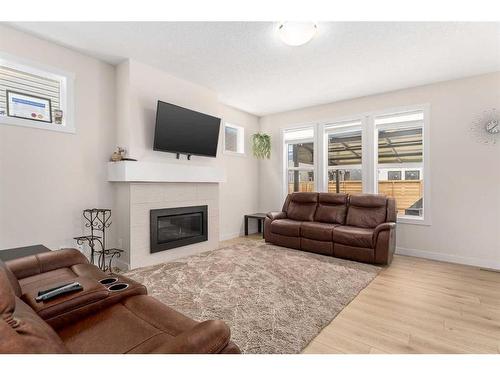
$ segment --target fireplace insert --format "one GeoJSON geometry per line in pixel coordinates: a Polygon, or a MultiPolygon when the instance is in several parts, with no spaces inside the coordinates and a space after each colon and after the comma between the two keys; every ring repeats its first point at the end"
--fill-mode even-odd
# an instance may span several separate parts
{"type": "Polygon", "coordinates": [[[208,206],[203,206],[182,207],[150,210],[150,251],[153,253],[208,240],[208,219],[207,221],[208,206]]]}

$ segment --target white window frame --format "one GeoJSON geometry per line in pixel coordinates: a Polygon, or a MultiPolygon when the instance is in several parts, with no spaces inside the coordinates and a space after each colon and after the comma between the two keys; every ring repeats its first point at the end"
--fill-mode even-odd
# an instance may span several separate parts
{"type": "Polygon", "coordinates": [[[0,52],[0,65],[28,73],[55,80],[60,81],[60,106],[63,113],[63,124],[43,123],[26,119],[4,116],[0,116],[0,126],[7,125],[20,126],[60,132],[70,133],[74,134],[76,131],[74,117],[74,83],[75,79],[74,74],[52,67],[47,66],[33,61],[8,54],[0,52]]]}
{"type": "Polygon", "coordinates": [[[315,188],[319,191],[318,180],[319,180],[318,171],[318,161],[319,159],[317,149],[318,142],[317,135],[317,124],[300,124],[281,129],[281,141],[282,169],[283,173],[282,180],[282,195],[284,200],[288,194],[288,173],[290,170],[307,171],[313,171],[315,188]],[[299,144],[302,143],[313,143],[313,167],[294,167],[290,168],[288,165],[288,145],[293,144],[299,144]],[[313,137],[294,140],[285,140],[285,133],[288,132],[303,130],[307,130],[308,129],[313,130],[313,137]]]}
{"type": "Polygon", "coordinates": [[[245,139],[245,131],[244,127],[232,124],[228,122],[224,122],[224,129],[223,135],[224,139],[223,146],[223,151],[225,154],[239,156],[246,156],[245,139]],[[237,151],[226,150],[226,131],[225,131],[227,127],[237,130],[237,151]]]}
{"type": "MultiPolygon", "coordinates": [[[[378,193],[378,178],[377,174],[378,160],[378,130],[386,124],[375,126],[375,118],[383,116],[409,112],[422,111],[424,115],[423,124],[423,163],[416,163],[423,166],[424,188],[424,195],[423,217],[409,216],[398,216],[397,222],[404,224],[431,225],[431,176],[430,153],[430,104],[421,104],[409,106],[399,107],[363,113],[331,120],[285,127],[280,129],[281,133],[281,148],[283,177],[282,182],[283,198],[288,194],[288,181],[287,146],[292,143],[314,142],[314,165],[310,170],[314,172],[316,190],[322,192],[328,191],[328,179],[327,146],[328,134],[334,129],[343,127],[350,128],[346,124],[361,120],[362,140],[362,188],[364,193],[378,193]],[[310,139],[302,139],[295,141],[285,141],[285,132],[300,129],[312,128],[314,132],[314,137],[310,139]]],[[[351,130],[359,129],[359,125],[351,126],[351,130]]],[[[411,166],[415,164],[407,164],[411,166]]]]}
{"type": "Polygon", "coordinates": [[[363,166],[366,164],[364,151],[365,147],[364,143],[365,135],[364,117],[353,117],[341,121],[329,122],[321,124],[320,123],[321,133],[323,137],[321,154],[322,158],[322,189],[318,191],[328,192],[328,171],[332,169],[357,169],[361,166],[362,176],[362,187],[364,192],[366,180],[365,172],[366,168],[363,166]],[[328,154],[327,152],[328,138],[330,134],[338,134],[342,132],[350,132],[353,131],[361,131],[362,143],[362,165],[344,165],[337,167],[328,167],[328,154]]]}
{"type": "MultiPolygon", "coordinates": [[[[423,196],[423,216],[421,217],[406,215],[398,215],[397,219],[398,223],[426,225],[431,225],[431,193],[430,170],[430,132],[429,128],[430,124],[430,105],[427,104],[423,105],[417,105],[374,112],[371,117],[373,126],[374,134],[373,152],[375,164],[373,180],[374,192],[378,192],[378,130],[383,129],[396,129],[402,127],[411,126],[412,122],[395,123],[374,125],[376,117],[387,116],[420,111],[423,112],[423,121],[417,121],[419,126],[422,122],[423,158],[422,163],[407,163],[408,166],[418,167],[423,169],[423,179],[424,183],[423,196]]],[[[384,169],[393,166],[402,167],[399,164],[383,164],[384,169]]]]}

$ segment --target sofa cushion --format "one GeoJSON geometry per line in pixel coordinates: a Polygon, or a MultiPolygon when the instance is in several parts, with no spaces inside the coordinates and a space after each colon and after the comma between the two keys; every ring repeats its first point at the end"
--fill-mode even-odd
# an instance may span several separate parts
{"type": "Polygon", "coordinates": [[[290,200],[288,204],[287,211],[287,216],[289,219],[301,221],[313,221],[317,205],[318,199],[318,193],[301,192],[297,192],[290,195],[290,200]]]}
{"type": "Polygon", "coordinates": [[[318,202],[318,206],[316,211],[314,220],[320,222],[340,224],[345,224],[346,215],[347,209],[347,200],[348,196],[347,194],[327,193],[319,193],[318,202]]]}
{"type": "Polygon", "coordinates": [[[364,228],[373,228],[386,221],[387,207],[387,199],[385,195],[368,194],[350,195],[346,223],[348,226],[352,226],[364,228]]]}
{"type": "Polygon", "coordinates": [[[373,243],[372,239],[374,230],[373,229],[357,227],[349,226],[338,226],[333,229],[333,242],[357,247],[369,248],[373,248],[373,243]]]}
{"type": "Polygon", "coordinates": [[[333,224],[315,222],[302,222],[301,229],[301,236],[309,239],[321,241],[332,241],[332,234],[333,228],[337,225],[333,224]]]}
{"type": "Polygon", "coordinates": [[[288,219],[280,219],[272,221],[270,226],[271,228],[271,232],[276,234],[280,234],[285,236],[298,237],[300,236],[300,228],[302,222],[288,219]]]}

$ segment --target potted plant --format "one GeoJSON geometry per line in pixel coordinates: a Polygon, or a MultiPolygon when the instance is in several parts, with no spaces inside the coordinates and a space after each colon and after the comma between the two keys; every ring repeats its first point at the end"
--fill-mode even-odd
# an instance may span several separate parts
{"type": "Polygon", "coordinates": [[[253,154],[256,158],[261,159],[265,158],[269,159],[271,154],[271,136],[267,134],[258,132],[252,135],[252,148],[253,154]]]}

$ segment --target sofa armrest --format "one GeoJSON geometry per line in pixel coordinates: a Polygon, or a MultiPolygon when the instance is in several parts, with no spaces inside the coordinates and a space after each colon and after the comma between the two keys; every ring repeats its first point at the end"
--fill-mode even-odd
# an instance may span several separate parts
{"type": "Polygon", "coordinates": [[[283,219],[287,218],[287,216],[286,212],[281,211],[279,212],[271,212],[267,213],[267,217],[271,219],[272,220],[283,219]]]}
{"type": "Polygon", "coordinates": [[[396,242],[396,222],[386,222],[377,226],[374,231],[373,236],[373,244],[375,251],[375,264],[390,264],[395,250],[396,242]]]}
{"type": "Polygon", "coordinates": [[[376,227],[375,228],[373,234],[373,243],[376,244],[380,232],[388,230],[395,230],[396,226],[396,223],[394,222],[386,222],[381,224],[380,224],[376,227]]]}
{"type": "Polygon", "coordinates": [[[70,267],[77,264],[85,264],[89,262],[84,255],[79,251],[75,249],[60,249],[62,250],[57,250],[10,260],[5,263],[18,279],[20,279],[61,268],[70,267]]]}
{"type": "Polygon", "coordinates": [[[223,322],[219,320],[209,320],[198,324],[191,329],[182,333],[155,349],[154,353],[162,353],[179,354],[183,353],[194,354],[208,354],[221,352],[230,343],[230,331],[228,326],[223,322]]]}

